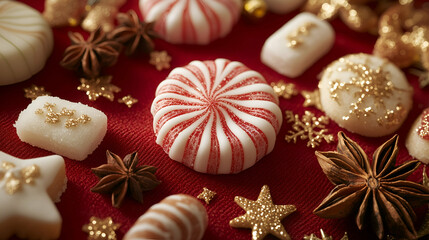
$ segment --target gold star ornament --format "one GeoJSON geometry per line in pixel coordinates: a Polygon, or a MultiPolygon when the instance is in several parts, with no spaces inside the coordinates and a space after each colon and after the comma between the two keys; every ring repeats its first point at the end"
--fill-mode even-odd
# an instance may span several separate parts
{"type": "Polygon", "coordinates": [[[197,196],[197,198],[205,201],[207,205],[208,204],[209,204],[211,200],[215,197],[216,193],[217,192],[212,191],[205,187],[204,187],[202,192],[197,196]]]}
{"type": "Polygon", "coordinates": [[[50,96],[51,94],[51,93],[44,90],[46,89],[42,86],[37,86],[33,84],[28,88],[24,88],[25,96],[25,98],[29,98],[29,99],[33,100],[40,96],[50,96]]]}
{"type": "Polygon", "coordinates": [[[286,83],[282,80],[279,81],[275,83],[271,83],[271,85],[273,89],[277,96],[282,97],[286,99],[290,99],[293,95],[294,96],[298,94],[298,92],[293,83],[286,83]]]}
{"type": "Polygon", "coordinates": [[[303,107],[314,107],[322,111],[324,111],[323,110],[320,99],[320,93],[318,89],[317,89],[313,91],[302,91],[301,94],[305,99],[304,104],[303,102],[303,107]]]}
{"type": "Polygon", "coordinates": [[[117,230],[120,226],[120,224],[115,224],[110,216],[104,219],[102,219],[95,217],[91,217],[90,219],[90,223],[83,226],[82,230],[85,232],[89,234],[87,239],[90,240],[117,240],[115,230],[117,230]]]}
{"type": "Polygon", "coordinates": [[[87,96],[88,96],[89,100],[93,101],[97,100],[100,96],[104,97],[112,101],[114,100],[114,93],[121,91],[121,89],[111,83],[112,76],[102,76],[96,78],[90,79],[80,78],[81,84],[77,89],[81,91],[85,91],[87,96]]]}
{"type": "Polygon", "coordinates": [[[134,98],[129,95],[128,95],[126,96],[125,96],[120,99],[118,99],[119,104],[120,103],[123,103],[129,107],[127,108],[131,108],[134,104],[138,102],[138,100],[134,98]]]}
{"type": "Polygon", "coordinates": [[[154,51],[150,53],[150,59],[149,63],[155,66],[158,71],[160,71],[164,69],[169,69],[170,67],[171,58],[166,51],[154,51]]]}
{"type": "Polygon", "coordinates": [[[268,186],[264,185],[261,190],[258,199],[255,201],[250,200],[243,197],[235,196],[235,202],[247,212],[243,215],[235,218],[230,221],[230,226],[236,228],[252,228],[252,240],[259,240],[264,238],[267,234],[271,234],[280,239],[290,240],[291,239],[281,223],[281,220],[296,210],[295,205],[275,205],[272,200],[268,186]]]}

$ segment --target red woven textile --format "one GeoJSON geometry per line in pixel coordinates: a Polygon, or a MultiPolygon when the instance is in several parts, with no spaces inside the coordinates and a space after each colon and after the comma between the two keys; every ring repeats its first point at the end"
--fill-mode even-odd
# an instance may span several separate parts
{"type": "MultiPolygon", "coordinates": [[[[351,239],[376,239],[370,230],[358,231],[353,216],[345,219],[330,220],[317,217],[312,212],[334,187],[324,175],[314,154],[314,149],[306,147],[306,141],[299,141],[295,144],[285,142],[284,137],[291,125],[284,121],[273,152],[249,169],[241,173],[233,175],[210,175],[198,173],[170,159],[155,142],[150,109],[156,87],[168,75],[169,70],[158,71],[148,63],[148,56],[141,54],[131,57],[121,55],[116,65],[108,69],[107,73],[113,76],[112,82],[121,88],[114,102],[101,98],[94,102],[89,101],[84,92],[76,90],[80,80],[75,74],[59,65],[63,52],[70,43],[67,33],[71,31],[85,32],[79,27],[54,28],[54,50],[44,69],[27,81],[9,86],[0,86],[0,150],[23,159],[45,156],[53,153],[29,145],[20,141],[13,125],[21,111],[31,102],[25,98],[23,89],[33,84],[44,87],[55,96],[75,102],[82,102],[103,111],[108,116],[108,130],[103,142],[87,159],[81,162],[65,159],[68,181],[67,189],[57,206],[63,218],[61,239],[67,240],[86,239],[88,235],[81,230],[92,215],[102,218],[110,216],[121,226],[117,233],[120,240],[137,218],[151,206],[170,194],[183,193],[197,196],[204,186],[218,193],[207,208],[210,223],[203,239],[251,239],[251,231],[247,229],[234,229],[229,226],[229,220],[245,213],[233,200],[236,195],[256,200],[263,184],[269,185],[274,204],[296,204],[297,211],[281,221],[293,239],[302,239],[304,235],[314,233],[320,236],[319,228],[339,240],[347,231],[351,239]],[[106,162],[105,151],[109,150],[123,157],[130,152],[138,151],[140,163],[158,167],[157,175],[162,182],[157,188],[144,194],[144,203],[140,204],[130,198],[126,198],[121,208],[117,209],[111,206],[110,195],[100,195],[89,191],[99,181],[90,169],[106,162]],[[118,98],[130,94],[140,101],[131,108],[116,102],[118,98]]],[[[229,35],[206,46],[173,45],[161,40],[155,40],[157,50],[167,50],[172,59],[172,68],[185,65],[194,60],[211,60],[222,58],[239,61],[262,74],[269,83],[282,79],[296,84],[299,90],[314,90],[318,83],[317,76],[327,64],[347,54],[360,52],[371,53],[377,37],[349,30],[340,20],[331,21],[336,33],[335,45],[332,50],[299,78],[289,79],[280,75],[260,62],[260,52],[264,41],[274,32],[300,11],[295,11],[286,15],[269,14],[258,23],[251,23],[242,18],[229,35]]],[[[419,89],[417,77],[407,74],[409,81],[415,90],[413,108],[406,121],[399,131],[400,139],[399,164],[411,159],[404,145],[405,138],[413,121],[429,104],[429,88],[419,89]]],[[[368,138],[346,132],[348,136],[357,141],[370,156],[377,147],[392,136],[368,138]]],[[[280,99],[281,110],[291,110],[302,115],[306,109],[320,115],[324,114],[314,108],[302,108],[304,100],[300,95],[288,100],[280,99]]],[[[44,8],[44,0],[22,0],[41,12],[44,8]]],[[[138,12],[138,0],[128,0],[120,12],[134,9],[138,12]]],[[[330,144],[323,143],[317,150],[333,150],[337,147],[335,142],[330,144]]],[[[422,166],[409,179],[421,182],[422,166]]],[[[341,128],[331,121],[329,131],[335,135],[341,128]]],[[[415,209],[420,217],[426,212],[425,208],[415,209]]]]}

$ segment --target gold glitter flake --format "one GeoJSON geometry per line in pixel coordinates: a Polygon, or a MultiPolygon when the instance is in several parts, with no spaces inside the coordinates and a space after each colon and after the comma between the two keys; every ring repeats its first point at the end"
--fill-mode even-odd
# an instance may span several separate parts
{"type": "Polygon", "coordinates": [[[211,200],[215,197],[216,193],[217,192],[212,191],[205,187],[203,187],[203,191],[197,196],[197,198],[205,201],[207,205],[208,204],[209,204],[211,200]]]}
{"type": "Polygon", "coordinates": [[[270,193],[268,185],[264,185],[261,190],[258,199],[255,201],[250,200],[243,197],[236,196],[234,201],[247,212],[243,215],[235,218],[230,221],[230,226],[237,228],[252,228],[252,240],[256,240],[263,239],[267,234],[271,234],[280,239],[286,239],[290,240],[290,237],[281,223],[281,220],[296,210],[295,205],[274,205],[270,193]]]}
{"type": "Polygon", "coordinates": [[[138,102],[138,100],[134,98],[130,95],[126,95],[128,96],[125,96],[120,99],[118,99],[118,100],[119,103],[123,103],[129,107],[127,108],[131,108],[134,104],[138,102]]]}
{"type": "MultiPolygon", "coordinates": [[[[56,112],[55,109],[56,105],[51,103],[44,103],[44,108],[46,111],[45,119],[45,123],[54,124],[58,123],[61,121],[61,117],[66,117],[67,119],[64,125],[67,128],[75,127],[79,125],[80,124],[85,124],[92,120],[91,119],[88,115],[84,114],[83,114],[78,118],[73,118],[75,114],[76,110],[71,110],[66,108],[62,108],[61,112],[56,112]]],[[[42,109],[36,109],[35,114],[42,115],[45,113],[42,109]]]]}
{"type": "Polygon", "coordinates": [[[416,130],[418,134],[422,139],[429,140],[429,108],[425,110],[424,110],[422,114],[420,124],[418,128],[416,130]]]}
{"type": "Polygon", "coordinates": [[[112,101],[114,100],[114,94],[122,90],[118,87],[112,84],[111,83],[112,76],[102,76],[97,78],[91,79],[80,78],[81,85],[76,88],[81,91],[85,91],[87,96],[88,96],[89,100],[93,101],[97,100],[100,96],[104,97],[112,101]]]}
{"type": "MultiPolygon", "coordinates": [[[[312,232],[312,234],[308,236],[307,235],[302,239],[307,240],[333,240],[332,236],[328,236],[323,230],[324,229],[320,229],[321,234],[321,238],[319,238],[314,234],[312,232]]],[[[345,233],[345,235],[339,240],[347,240],[349,239],[347,233],[345,233]]]]}
{"type": "Polygon", "coordinates": [[[271,83],[271,85],[274,91],[277,95],[277,96],[282,97],[286,99],[290,99],[291,97],[296,95],[298,94],[298,90],[296,89],[295,84],[291,83],[286,83],[282,80],[279,80],[281,81],[271,83]]]}
{"type": "Polygon", "coordinates": [[[120,227],[120,224],[115,224],[110,216],[104,219],[101,219],[94,216],[90,218],[90,223],[83,226],[82,229],[84,232],[88,233],[88,240],[115,240],[117,239],[115,231],[116,230],[120,227]]]}
{"type": "Polygon", "coordinates": [[[317,26],[315,23],[311,22],[307,22],[305,23],[297,29],[289,34],[287,37],[288,42],[287,45],[290,48],[297,48],[302,45],[303,42],[302,37],[308,35],[311,29],[317,26]]]}
{"type": "Polygon", "coordinates": [[[0,164],[0,169],[9,170],[16,167],[16,165],[10,162],[4,161],[0,164]]]}
{"type": "Polygon", "coordinates": [[[38,166],[34,164],[30,166],[25,167],[19,170],[12,162],[3,161],[0,165],[0,185],[3,185],[5,190],[7,194],[12,195],[19,191],[21,191],[24,184],[34,184],[36,178],[40,176],[40,171],[38,166]]]}
{"type": "Polygon", "coordinates": [[[29,98],[29,99],[33,100],[40,96],[50,96],[51,94],[51,93],[44,90],[46,89],[42,86],[37,86],[33,84],[28,88],[24,88],[25,95],[25,98],[29,98]]]}
{"type": "Polygon", "coordinates": [[[309,111],[305,111],[305,114],[300,118],[298,114],[295,114],[291,111],[286,111],[285,117],[288,123],[293,123],[292,128],[294,130],[289,130],[287,135],[285,137],[285,141],[289,142],[293,141],[295,144],[298,138],[304,140],[308,139],[307,146],[314,148],[320,145],[320,143],[324,140],[328,143],[333,142],[334,138],[332,134],[327,134],[328,130],[325,129],[325,125],[329,124],[329,120],[326,116],[316,117],[313,113],[309,111]],[[321,129],[318,131],[315,129],[321,129]]]}
{"type": "Polygon", "coordinates": [[[149,63],[155,66],[158,71],[160,71],[164,69],[168,69],[170,68],[170,64],[171,58],[166,51],[162,51],[160,52],[158,51],[154,51],[150,53],[150,59],[149,63]]]}
{"type": "Polygon", "coordinates": [[[304,104],[303,102],[303,107],[314,107],[322,111],[324,111],[323,110],[320,99],[320,93],[319,89],[317,89],[313,91],[302,91],[301,94],[305,99],[304,104]]]}

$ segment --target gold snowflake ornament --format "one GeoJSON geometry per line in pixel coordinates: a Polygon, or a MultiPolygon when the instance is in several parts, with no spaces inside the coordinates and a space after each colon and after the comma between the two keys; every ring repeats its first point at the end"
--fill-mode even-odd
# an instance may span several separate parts
{"type": "Polygon", "coordinates": [[[138,102],[138,100],[134,98],[130,95],[126,95],[128,96],[125,96],[120,99],[118,99],[118,100],[119,103],[123,103],[129,107],[127,108],[131,108],[134,104],[138,102]]]}
{"type": "Polygon", "coordinates": [[[290,237],[281,223],[281,220],[296,210],[295,205],[274,205],[270,193],[268,185],[264,185],[261,190],[258,199],[255,201],[250,200],[243,197],[235,196],[235,202],[247,212],[244,215],[234,218],[229,223],[231,227],[240,228],[252,228],[252,240],[258,240],[263,239],[266,235],[271,234],[280,239],[290,240],[290,237]]]}
{"type": "Polygon", "coordinates": [[[314,107],[322,111],[324,111],[323,110],[320,99],[320,93],[319,89],[317,89],[313,91],[302,91],[301,94],[305,99],[304,103],[303,104],[304,107],[314,107]]]}
{"type": "Polygon", "coordinates": [[[208,204],[209,204],[211,200],[215,197],[216,193],[217,192],[212,191],[205,187],[204,187],[202,192],[197,196],[197,198],[205,201],[207,205],[208,204]]]}
{"type": "MultiPolygon", "coordinates": [[[[333,238],[332,237],[327,235],[323,230],[324,229],[320,229],[321,234],[321,238],[319,238],[314,234],[312,232],[312,234],[308,236],[307,235],[302,239],[307,240],[333,240],[333,238]]],[[[349,239],[347,233],[345,233],[345,235],[340,239],[343,240],[347,240],[349,239]]]]}
{"type": "Polygon", "coordinates": [[[44,90],[46,89],[42,86],[37,86],[33,84],[28,88],[24,88],[25,95],[25,98],[29,98],[29,99],[33,100],[40,96],[50,96],[51,94],[51,93],[44,90]]]}
{"type": "Polygon", "coordinates": [[[150,59],[149,63],[155,66],[158,71],[160,71],[164,69],[169,69],[170,67],[171,58],[166,51],[154,51],[150,53],[150,59]]]}
{"type": "Polygon", "coordinates": [[[282,97],[286,99],[290,99],[293,95],[294,96],[298,94],[298,91],[293,83],[286,83],[282,80],[279,80],[281,81],[271,83],[271,85],[273,89],[277,96],[282,97]]]}
{"type": "Polygon", "coordinates": [[[292,130],[288,130],[288,135],[285,136],[285,141],[289,142],[293,141],[295,144],[298,138],[304,140],[308,139],[307,146],[314,148],[320,145],[320,144],[324,139],[328,144],[334,140],[334,136],[331,134],[327,134],[328,130],[325,128],[328,123],[329,125],[329,118],[325,116],[317,117],[310,111],[305,111],[305,114],[300,118],[298,114],[295,114],[291,111],[286,111],[285,117],[287,122],[292,124],[292,130]]]}
{"type": "Polygon", "coordinates": [[[81,91],[85,91],[89,99],[89,100],[93,101],[97,100],[100,96],[104,97],[112,101],[114,100],[114,93],[121,91],[121,89],[111,83],[112,76],[103,76],[92,79],[88,79],[82,78],[80,79],[81,83],[81,84],[77,89],[81,91]]]}
{"type": "Polygon", "coordinates": [[[119,228],[120,224],[115,224],[110,216],[104,219],[102,219],[95,217],[91,217],[90,219],[90,223],[83,226],[82,230],[90,235],[88,235],[88,240],[117,240],[115,231],[119,228]]]}

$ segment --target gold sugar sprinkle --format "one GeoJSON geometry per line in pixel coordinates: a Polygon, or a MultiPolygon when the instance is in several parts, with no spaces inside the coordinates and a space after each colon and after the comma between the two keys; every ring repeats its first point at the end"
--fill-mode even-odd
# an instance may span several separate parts
{"type": "Polygon", "coordinates": [[[295,84],[291,83],[286,83],[282,80],[279,80],[281,81],[271,83],[271,85],[274,91],[277,95],[277,96],[282,97],[286,99],[290,99],[291,97],[296,95],[298,94],[298,90],[296,89],[295,84]]]}
{"type": "Polygon", "coordinates": [[[118,100],[119,103],[123,103],[129,107],[127,108],[131,108],[134,104],[138,102],[138,100],[134,98],[130,95],[126,95],[128,96],[125,96],[120,99],[118,99],[118,100]]]}
{"type": "Polygon", "coordinates": [[[377,118],[377,123],[381,126],[388,128],[399,125],[401,123],[401,119],[405,119],[404,118],[406,115],[406,111],[402,104],[398,104],[393,110],[386,110],[385,115],[381,117],[377,118]]]}
{"type": "Polygon", "coordinates": [[[24,88],[25,95],[25,98],[29,98],[29,99],[33,100],[40,96],[48,96],[52,94],[48,92],[47,92],[43,86],[37,86],[33,84],[28,88],[24,88]]]}
{"type": "Polygon", "coordinates": [[[197,196],[197,198],[205,201],[207,205],[208,204],[209,204],[211,200],[215,197],[216,193],[217,192],[212,191],[205,187],[203,187],[203,191],[197,196]]]}
{"type": "Polygon", "coordinates": [[[312,22],[307,22],[305,23],[297,29],[289,34],[287,37],[288,42],[287,46],[290,48],[296,48],[302,45],[303,42],[302,37],[308,35],[310,30],[318,25],[312,22]]]}
{"type": "Polygon", "coordinates": [[[4,187],[6,192],[10,195],[12,195],[21,190],[22,190],[23,184],[34,184],[35,178],[40,177],[40,170],[38,166],[34,164],[23,168],[19,170],[13,163],[4,161],[0,164],[0,169],[4,169],[6,172],[0,171],[0,181],[5,181],[4,187]],[[20,174],[17,177],[16,174],[18,173],[20,174]]]}
{"type": "Polygon", "coordinates": [[[90,223],[85,225],[82,227],[82,231],[88,233],[88,240],[115,240],[117,239],[115,231],[116,230],[120,227],[120,224],[118,224],[114,223],[111,217],[108,217],[104,219],[101,219],[94,216],[90,218],[90,223]]]}
{"type": "Polygon", "coordinates": [[[0,166],[0,169],[8,170],[16,167],[16,165],[10,162],[4,161],[3,161],[0,166]]]}
{"type": "Polygon", "coordinates": [[[420,124],[418,128],[417,127],[417,132],[420,137],[426,140],[429,140],[429,109],[427,109],[423,111],[420,124]]]}
{"type": "MultiPolygon", "coordinates": [[[[55,124],[60,122],[62,116],[63,117],[67,117],[67,119],[64,125],[67,128],[78,126],[80,124],[85,124],[92,120],[91,119],[88,115],[84,114],[83,114],[78,118],[72,118],[75,114],[76,110],[72,110],[65,108],[61,108],[63,109],[59,112],[55,112],[55,109],[56,105],[48,102],[44,104],[44,107],[47,112],[45,116],[45,123],[55,124]]],[[[45,112],[41,109],[36,109],[35,114],[41,115],[45,112]]]]}

